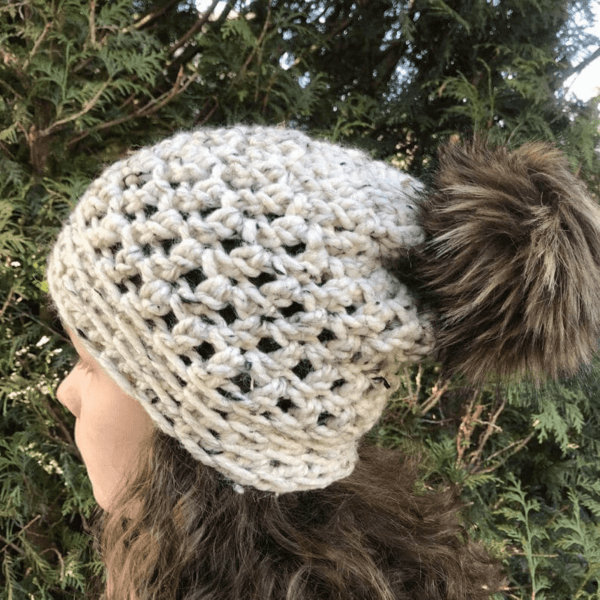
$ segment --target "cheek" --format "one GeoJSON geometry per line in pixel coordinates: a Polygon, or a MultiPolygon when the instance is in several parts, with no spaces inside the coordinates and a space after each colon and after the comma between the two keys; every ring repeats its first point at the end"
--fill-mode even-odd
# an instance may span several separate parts
{"type": "Polygon", "coordinates": [[[138,458],[139,446],[152,434],[153,428],[151,419],[136,400],[126,395],[111,381],[97,381],[89,385],[82,401],[81,415],[76,426],[76,441],[85,463],[94,488],[95,495],[100,504],[100,497],[105,498],[110,496],[122,477],[127,474],[129,466],[138,458]]]}
{"type": "Polygon", "coordinates": [[[82,400],[80,426],[85,424],[88,437],[104,447],[105,451],[116,453],[129,449],[134,448],[150,434],[153,428],[150,418],[137,401],[123,393],[116,385],[110,382],[98,382],[87,387],[86,394],[82,400]]]}

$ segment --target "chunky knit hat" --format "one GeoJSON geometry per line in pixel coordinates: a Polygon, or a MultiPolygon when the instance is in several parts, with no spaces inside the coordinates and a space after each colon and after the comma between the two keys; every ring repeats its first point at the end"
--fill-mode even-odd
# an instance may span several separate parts
{"type": "Polygon", "coordinates": [[[160,429],[179,440],[194,458],[216,469],[238,486],[281,492],[321,488],[352,473],[357,458],[357,442],[376,422],[395,383],[398,361],[415,361],[432,351],[433,341],[427,319],[418,314],[411,293],[384,266],[423,240],[413,204],[418,185],[412,178],[357,151],[310,139],[300,132],[277,128],[239,126],[180,134],[113,164],[86,191],[61,232],[50,257],[47,274],[50,293],[66,326],[77,332],[87,351],[125,392],[137,399],[160,429]]]}

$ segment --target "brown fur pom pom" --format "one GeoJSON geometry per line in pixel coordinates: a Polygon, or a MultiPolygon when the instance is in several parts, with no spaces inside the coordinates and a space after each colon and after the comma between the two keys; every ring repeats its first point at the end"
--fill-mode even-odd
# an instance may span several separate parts
{"type": "Polygon", "coordinates": [[[573,374],[582,363],[589,362],[597,347],[600,330],[600,208],[589,196],[584,186],[571,172],[567,161],[560,151],[546,143],[530,143],[513,152],[504,147],[488,148],[481,140],[468,144],[449,144],[440,151],[440,164],[433,190],[420,207],[420,221],[426,233],[426,242],[421,250],[419,271],[436,316],[437,357],[450,373],[461,372],[472,382],[481,382],[490,376],[510,379],[516,376],[540,379],[546,374],[554,378],[573,374]]]}

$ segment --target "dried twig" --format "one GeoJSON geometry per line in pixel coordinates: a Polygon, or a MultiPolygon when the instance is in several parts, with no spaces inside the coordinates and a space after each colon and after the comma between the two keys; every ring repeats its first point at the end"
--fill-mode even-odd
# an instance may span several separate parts
{"type": "Polygon", "coordinates": [[[462,469],[466,466],[463,461],[463,457],[466,450],[469,446],[472,435],[476,426],[479,422],[479,418],[483,410],[483,405],[475,402],[480,398],[481,392],[477,389],[467,407],[464,417],[461,422],[456,440],[457,456],[457,463],[462,469]]]}
{"type": "MultiPolygon", "coordinates": [[[[483,469],[479,470],[478,473],[483,474],[490,473],[494,471],[504,464],[509,458],[518,452],[532,439],[535,434],[535,431],[533,431],[525,438],[518,443],[512,452],[511,452],[500,461],[495,464],[483,469]]],[[[507,450],[516,444],[512,444],[495,454],[498,454],[507,450]]],[[[491,457],[487,459],[489,461],[491,457]]]]}
{"type": "Polygon", "coordinates": [[[500,415],[503,411],[506,405],[506,399],[503,399],[498,409],[494,413],[490,421],[480,423],[487,425],[486,429],[480,437],[479,443],[477,449],[472,454],[469,463],[469,467],[472,469],[480,464],[484,447],[490,437],[494,431],[502,431],[496,424],[497,421],[500,415]]]}
{"type": "Polygon", "coordinates": [[[437,404],[439,403],[443,395],[447,390],[451,381],[447,380],[441,386],[440,384],[442,380],[438,379],[432,389],[430,397],[420,406],[420,411],[423,416],[437,404]]]}
{"type": "MultiPolygon", "coordinates": [[[[416,396],[414,390],[413,392],[412,384],[409,372],[407,367],[405,365],[404,370],[405,379],[409,394],[408,398],[410,398],[409,402],[411,406],[416,402],[416,396]]],[[[421,370],[422,368],[420,362],[419,364],[418,369],[421,370]]]]}

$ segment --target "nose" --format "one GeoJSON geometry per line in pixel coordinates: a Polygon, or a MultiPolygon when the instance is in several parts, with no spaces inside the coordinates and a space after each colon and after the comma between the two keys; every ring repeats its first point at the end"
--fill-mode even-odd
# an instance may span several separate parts
{"type": "Polygon", "coordinates": [[[78,419],[81,407],[81,400],[77,383],[77,370],[75,367],[63,380],[58,387],[56,391],[56,396],[60,403],[62,404],[78,419]]]}

